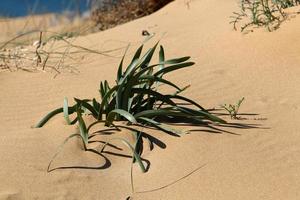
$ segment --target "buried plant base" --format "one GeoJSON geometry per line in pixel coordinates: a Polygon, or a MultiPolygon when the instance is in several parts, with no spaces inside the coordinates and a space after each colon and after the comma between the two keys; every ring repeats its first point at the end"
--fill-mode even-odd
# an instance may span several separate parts
{"type": "MultiPolygon", "coordinates": [[[[165,74],[187,67],[191,66],[195,63],[188,61],[191,57],[184,57],[166,60],[165,57],[164,48],[160,45],[159,56],[159,62],[156,64],[149,64],[152,58],[158,43],[142,55],[143,45],[138,48],[127,68],[123,70],[123,62],[125,55],[123,57],[118,68],[116,83],[113,87],[106,81],[101,81],[99,91],[101,100],[98,102],[95,98],[82,100],[74,98],[76,103],[73,106],[69,106],[66,98],[63,107],[57,109],[51,112],[42,119],[35,127],[37,128],[41,127],[51,118],[57,114],[63,113],[66,121],[69,125],[77,123],[79,127],[79,132],[70,136],[65,140],[64,144],[71,138],[77,136],[81,138],[85,150],[92,150],[87,148],[87,146],[94,135],[89,133],[91,128],[98,123],[102,123],[109,127],[114,127],[116,131],[121,129],[113,122],[118,121],[127,121],[129,126],[121,126],[130,130],[135,140],[134,144],[130,144],[125,138],[113,138],[109,141],[105,143],[99,153],[103,153],[104,148],[109,144],[111,140],[118,140],[125,144],[131,151],[133,156],[133,160],[137,162],[144,173],[147,168],[142,161],[141,154],[142,138],[150,139],[150,137],[145,137],[144,133],[133,128],[129,125],[135,125],[143,127],[152,127],[174,136],[179,136],[185,132],[176,129],[165,123],[176,120],[182,122],[187,119],[191,123],[198,125],[205,124],[206,122],[221,123],[227,123],[224,120],[212,114],[194,101],[179,94],[188,88],[188,86],[182,88],[164,78],[165,74]],[[159,87],[163,84],[175,89],[175,92],[166,94],[159,92],[159,87]],[[96,121],[87,127],[82,115],[85,113],[91,115],[96,121]],[[77,116],[72,122],[68,116],[74,113],[77,116]],[[188,104],[190,106],[182,106],[188,104]]],[[[59,152],[53,158],[49,165],[48,171],[52,171],[50,165],[59,152]]]]}

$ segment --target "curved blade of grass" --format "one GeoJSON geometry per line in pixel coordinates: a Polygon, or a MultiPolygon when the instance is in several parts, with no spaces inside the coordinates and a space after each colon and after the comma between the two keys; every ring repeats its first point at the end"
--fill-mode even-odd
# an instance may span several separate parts
{"type": "Polygon", "coordinates": [[[63,109],[64,117],[68,125],[72,124],[71,123],[69,116],[69,112],[68,107],[69,109],[68,105],[68,101],[67,97],[64,98],[64,102],[63,109]]]}
{"type": "Polygon", "coordinates": [[[117,82],[118,82],[122,79],[122,75],[123,71],[122,73],[123,63],[124,59],[126,54],[129,47],[129,43],[127,46],[124,54],[119,65],[117,73],[117,82]]]}
{"type": "Polygon", "coordinates": [[[102,80],[100,83],[100,87],[99,91],[102,101],[103,99],[103,98],[105,95],[105,91],[104,86],[102,80]]]}
{"type": "Polygon", "coordinates": [[[194,101],[185,97],[178,95],[166,95],[171,99],[177,99],[185,101],[195,106],[204,111],[206,111],[206,109],[205,109],[200,105],[194,101]]]}
{"type": "Polygon", "coordinates": [[[97,119],[100,120],[102,119],[102,116],[105,104],[107,104],[112,94],[117,90],[119,86],[117,85],[115,86],[108,91],[104,96],[100,105],[100,106],[97,119]]]}
{"type": "MultiPolygon", "coordinates": [[[[51,118],[60,113],[63,113],[63,109],[62,107],[57,109],[56,109],[52,111],[49,113],[44,117],[34,126],[35,128],[39,128],[46,124],[51,118]]],[[[75,108],[73,107],[68,107],[69,114],[71,114],[75,112],[75,108]]]]}
{"type": "Polygon", "coordinates": [[[194,62],[186,62],[184,63],[177,64],[170,66],[166,67],[162,69],[155,73],[154,72],[154,76],[158,76],[163,75],[165,74],[173,71],[176,70],[187,67],[191,66],[195,64],[194,62]]]}
{"type": "Polygon", "coordinates": [[[146,172],[146,168],[142,162],[140,155],[137,154],[134,147],[126,140],[122,138],[113,138],[111,139],[103,145],[102,150],[101,148],[101,152],[103,152],[106,146],[114,140],[118,140],[122,142],[124,144],[131,150],[133,155],[132,156],[139,165],[142,172],[144,173],[146,172]]]}
{"type": "MultiPolygon", "coordinates": [[[[123,108],[123,101],[122,99],[123,93],[125,89],[124,88],[126,83],[132,76],[132,75],[136,69],[141,68],[146,68],[149,63],[153,55],[157,45],[159,44],[157,43],[156,42],[155,46],[148,50],[146,54],[139,60],[138,61],[137,57],[140,57],[143,45],[138,49],[131,63],[126,70],[123,78],[121,82],[120,80],[118,83],[120,86],[118,89],[116,96],[116,107],[120,109],[123,108]]],[[[127,103],[127,108],[128,106],[128,98],[126,99],[127,103]]],[[[128,110],[126,107],[125,110],[128,110]]]]}
{"type": "Polygon", "coordinates": [[[132,91],[133,93],[137,93],[143,95],[149,95],[153,96],[158,102],[160,100],[161,101],[175,106],[176,105],[169,97],[158,92],[154,91],[150,89],[137,88],[133,88],[132,91]]]}
{"type": "MultiPolygon", "coordinates": [[[[145,110],[138,113],[133,116],[137,119],[139,119],[141,117],[145,117],[150,118],[160,116],[176,116],[187,117],[191,116],[186,114],[187,113],[177,112],[179,111],[175,111],[171,109],[165,108],[167,109],[151,110],[145,110]]],[[[173,108],[172,106],[171,108],[173,108]]]]}
{"type": "Polygon", "coordinates": [[[137,67],[140,61],[137,59],[136,59],[132,61],[132,62],[127,68],[122,79],[118,82],[118,86],[119,86],[116,92],[116,108],[120,109],[123,108],[122,103],[123,100],[122,99],[124,92],[124,91],[126,87],[125,85],[126,85],[128,81],[133,75],[133,74],[137,67]]]}
{"type": "Polygon", "coordinates": [[[125,54],[124,54],[119,65],[117,73],[117,82],[119,82],[122,78],[122,76],[123,72],[122,72],[124,57],[125,59],[125,54]]]}
{"type": "Polygon", "coordinates": [[[141,45],[136,52],[132,59],[131,64],[133,63],[140,58],[141,53],[143,48],[143,45],[141,45]]]}
{"type": "Polygon", "coordinates": [[[122,91],[121,88],[119,92],[118,90],[118,98],[119,96],[118,103],[119,108],[121,108],[128,111],[130,107],[130,101],[132,101],[132,99],[130,100],[131,91],[134,86],[135,85],[140,83],[138,83],[140,76],[141,76],[148,70],[158,65],[151,65],[153,66],[149,66],[142,69],[134,75],[133,75],[128,78],[129,80],[126,84],[126,86],[124,82],[123,84],[119,86],[125,91],[122,91]]]}
{"type": "Polygon", "coordinates": [[[139,119],[150,124],[151,125],[167,133],[172,135],[179,136],[186,133],[186,132],[179,130],[180,129],[175,129],[165,124],[157,122],[157,121],[144,117],[139,117],[139,119]]]}
{"type": "Polygon", "coordinates": [[[166,64],[178,64],[186,61],[190,59],[190,56],[186,56],[184,57],[176,58],[164,61],[163,63],[166,64]]]}
{"type": "Polygon", "coordinates": [[[85,145],[89,144],[88,143],[88,134],[87,130],[86,125],[82,117],[82,115],[80,111],[80,109],[78,106],[77,111],[77,116],[79,124],[79,128],[80,134],[83,140],[85,145]]]}
{"type": "Polygon", "coordinates": [[[215,122],[224,123],[222,124],[227,123],[226,121],[220,118],[205,111],[191,109],[189,108],[178,106],[176,108],[181,111],[186,113],[189,114],[196,116],[201,116],[205,117],[205,118],[215,122]]]}
{"type": "Polygon", "coordinates": [[[96,118],[98,117],[98,111],[91,105],[85,101],[75,98],[74,99],[77,103],[91,112],[95,119],[96,118]]]}
{"type": "MultiPolygon", "coordinates": [[[[182,89],[178,87],[178,86],[171,82],[167,80],[156,76],[150,75],[144,75],[139,78],[140,80],[144,79],[149,80],[153,82],[160,82],[171,86],[177,89],[177,90],[181,90],[182,89]]],[[[148,86],[151,87],[151,85],[148,86]]]]}
{"type": "Polygon", "coordinates": [[[100,108],[100,105],[94,97],[92,101],[94,109],[98,112],[100,108]]]}
{"type": "Polygon", "coordinates": [[[143,68],[147,66],[148,66],[148,65],[150,62],[152,58],[156,48],[158,44],[158,42],[150,49],[149,50],[141,59],[140,64],[139,62],[138,68],[141,67],[139,68],[143,68]]]}
{"type": "Polygon", "coordinates": [[[159,66],[159,70],[163,69],[164,67],[165,62],[164,64],[165,58],[164,49],[162,45],[160,45],[159,58],[159,63],[161,63],[159,66]]]}
{"type": "MultiPolygon", "coordinates": [[[[162,45],[160,45],[159,58],[159,63],[162,63],[158,65],[158,70],[160,70],[164,68],[165,66],[165,62],[164,64],[165,60],[165,56],[164,49],[162,45]]],[[[157,83],[156,81],[155,87],[156,89],[154,90],[157,90],[157,88],[159,85],[158,81],[157,83]]],[[[163,75],[161,74],[161,75],[157,77],[162,78],[163,75]]]]}
{"type": "Polygon", "coordinates": [[[117,109],[113,110],[109,113],[107,118],[106,121],[105,125],[108,126],[110,126],[114,120],[116,115],[120,115],[127,119],[129,122],[133,123],[137,123],[137,122],[134,116],[128,112],[124,110],[120,109],[117,109]]]}

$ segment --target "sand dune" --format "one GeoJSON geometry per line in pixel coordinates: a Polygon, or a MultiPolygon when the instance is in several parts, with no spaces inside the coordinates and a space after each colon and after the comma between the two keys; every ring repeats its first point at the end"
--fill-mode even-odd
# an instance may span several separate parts
{"type": "MultiPolygon", "coordinates": [[[[197,65],[185,70],[170,75],[170,79],[179,81],[180,85],[193,85],[185,94],[206,107],[217,107],[221,104],[235,102],[242,97],[246,97],[240,111],[247,120],[232,121],[236,123],[257,124],[258,128],[248,129],[223,128],[239,135],[234,135],[226,133],[216,134],[205,131],[202,127],[186,127],[193,132],[178,139],[156,131],[150,132],[165,141],[166,149],[155,147],[153,151],[146,151],[144,157],[151,162],[150,171],[144,174],[134,165],[134,183],[136,192],[132,199],[215,199],[224,200],[241,199],[245,200],[264,199],[283,199],[296,200],[300,198],[300,137],[299,133],[300,95],[300,58],[299,54],[300,16],[296,16],[283,24],[277,31],[269,33],[264,29],[257,29],[252,33],[246,35],[233,31],[228,18],[237,7],[235,0],[192,0],[188,8],[185,2],[178,0],[150,16],[101,32],[82,37],[77,40],[78,44],[96,48],[109,48],[126,46],[129,41],[132,45],[128,53],[132,53],[144,38],[141,33],[144,28],[157,36],[146,44],[150,46],[164,34],[161,41],[165,48],[167,57],[190,55],[197,65]]],[[[64,97],[92,98],[97,95],[99,81],[106,79],[113,82],[120,58],[110,58],[102,56],[89,56],[84,65],[78,66],[79,74],[62,74],[53,79],[53,74],[48,73],[8,72],[0,72],[0,110],[1,114],[0,139],[1,162],[0,179],[0,199],[88,199],[125,199],[131,194],[130,177],[130,159],[107,155],[112,165],[106,169],[80,169],[58,170],[47,174],[47,165],[59,146],[65,138],[75,131],[75,127],[64,125],[64,117],[56,117],[40,130],[31,128],[45,113],[61,105],[64,97]]],[[[66,145],[63,151],[54,162],[54,166],[75,166],[102,167],[104,158],[80,150],[75,139],[66,145]]]]}

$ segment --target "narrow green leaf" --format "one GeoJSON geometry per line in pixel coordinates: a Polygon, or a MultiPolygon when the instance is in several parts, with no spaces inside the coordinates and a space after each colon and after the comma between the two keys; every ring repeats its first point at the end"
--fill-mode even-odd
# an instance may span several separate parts
{"type": "Polygon", "coordinates": [[[143,68],[147,67],[150,62],[150,60],[151,60],[156,48],[158,44],[157,42],[150,50],[149,48],[149,51],[142,57],[140,62],[138,66],[140,66],[137,68],[143,68]]]}
{"type": "Polygon", "coordinates": [[[143,95],[150,95],[154,97],[157,101],[161,101],[175,106],[176,104],[170,99],[171,98],[158,92],[154,91],[150,89],[137,88],[133,88],[132,91],[133,93],[137,93],[143,95]]]}
{"type": "Polygon", "coordinates": [[[224,123],[222,124],[227,123],[226,121],[216,116],[209,113],[210,112],[200,110],[196,110],[184,107],[178,106],[177,105],[177,109],[186,113],[190,114],[194,116],[201,116],[211,121],[215,122],[224,123]]]}
{"type": "Polygon", "coordinates": [[[159,63],[161,63],[159,66],[159,70],[163,69],[164,67],[165,62],[164,64],[165,58],[164,49],[162,45],[160,46],[159,57],[159,63]]]}
{"type": "Polygon", "coordinates": [[[106,121],[105,125],[108,126],[110,126],[113,122],[115,118],[116,115],[120,115],[127,119],[129,122],[133,123],[137,123],[137,122],[134,116],[128,112],[124,110],[118,109],[114,109],[116,110],[113,110],[109,113],[107,118],[106,121]]]}
{"type": "Polygon", "coordinates": [[[185,101],[195,106],[204,111],[206,111],[206,109],[205,109],[200,105],[194,101],[185,97],[178,95],[167,95],[167,97],[169,97],[171,99],[177,99],[185,101]]]}
{"type": "MultiPolygon", "coordinates": [[[[33,127],[38,128],[39,128],[45,125],[51,118],[60,113],[63,113],[63,109],[62,107],[57,109],[56,109],[52,111],[49,113],[44,117],[33,127]]],[[[68,107],[69,114],[71,114],[75,112],[75,108],[73,107],[68,107]]]]}
{"type": "Polygon", "coordinates": [[[119,86],[117,85],[115,86],[108,91],[104,96],[100,105],[99,111],[98,114],[98,118],[97,118],[98,120],[102,119],[102,115],[105,107],[103,107],[107,104],[108,104],[109,101],[114,92],[118,89],[119,86]]]}
{"type": "MultiPolygon", "coordinates": [[[[179,116],[184,117],[188,117],[190,116],[186,114],[181,112],[175,111],[171,109],[161,109],[157,110],[145,110],[138,113],[133,116],[137,119],[138,119],[142,117],[153,118],[153,117],[162,116],[174,116],[172,117],[179,116]]],[[[173,108],[172,106],[171,108],[173,108]]]]}
{"type": "Polygon", "coordinates": [[[187,56],[185,57],[184,57],[172,59],[165,61],[164,60],[164,64],[178,64],[186,61],[190,59],[190,58],[191,57],[187,56]]]}
{"type": "Polygon", "coordinates": [[[179,130],[180,129],[175,129],[165,124],[157,122],[157,121],[144,117],[139,117],[140,120],[144,121],[161,130],[169,134],[173,134],[177,136],[179,136],[186,133],[186,132],[179,130]]]}
{"type": "Polygon", "coordinates": [[[155,76],[159,76],[173,71],[179,69],[191,66],[195,64],[194,62],[185,62],[187,63],[182,63],[174,65],[172,65],[168,67],[166,67],[161,70],[160,70],[153,75],[155,76]]]}
{"type": "Polygon", "coordinates": [[[98,117],[98,113],[97,109],[96,111],[94,107],[85,101],[75,98],[74,99],[77,103],[91,112],[95,119],[96,118],[98,117]]]}
{"type": "Polygon", "coordinates": [[[117,83],[122,80],[123,72],[122,73],[123,69],[122,71],[123,66],[123,62],[126,54],[128,50],[130,45],[128,44],[125,51],[120,63],[118,68],[117,77],[117,83]]]}
{"type": "MultiPolygon", "coordinates": [[[[150,75],[142,75],[139,79],[139,80],[143,80],[144,79],[149,80],[153,82],[160,82],[171,86],[177,89],[178,90],[180,90],[180,88],[171,82],[167,80],[156,76],[150,75]]],[[[149,86],[151,86],[150,84],[149,86]]]]}
{"type": "Polygon", "coordinates": [[[134,158],[139,165],[141,170],[143,173],[146,172],[146,167],[145,167],[139,154],[137,154],[134,147],[126,140],[122,138],[112,138],[112,139],[105,143],[105,144],[102,148],[101,152],[103,152],[106,146],[114,140],[118,140],[120,141],[128,147],[131,151],[133,155],[132,157],[134,158]]]}
{"type": "Polygon", "coordinates": [[[123,66],[123,61],[125,56],[125,54],[122,58],[118,68],[117,75],[117,82],[119,82],[122,78],[122,74],[123,74],[122,70],[123,66]]]}
{"type": "Polygon", "coordinates": [[[64,98],[64,102],[63,109],[64,117],[68,125],[72,124],[71,123],[69,116],[69,112],[68,107],[69,109],[68,105],[68,101],[67,97],[64,98]]]}
{"type": "Polygon", "coordinates": [[[80,107],[77,107],[77,116],[79,124],[79,126],[80,134],[83,140],[85,145],[89,144],[88,143],[88,134],[87,130],[86,125],[82,117],[82,115],[80,111],[80,107]]]}
{"type": "Polygon", "coordinates": [[[135,53],[135,54],[132,59],[131,64],[133,63],[140,58],[141,53],[143,48],[143,45],[141,45],[135,53]]]}
{"type": "Polygon", "coordinates": [[[100,105],[94,97],[92,101],[94,109],[97,111],[99,111],[100,107],[100,105]]]}

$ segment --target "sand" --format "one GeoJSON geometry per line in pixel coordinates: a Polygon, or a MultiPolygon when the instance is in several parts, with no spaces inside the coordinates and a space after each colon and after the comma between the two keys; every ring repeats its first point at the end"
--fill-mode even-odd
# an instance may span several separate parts
{"type": "MultiPolygon", "coordinates": [[[[178,73],[174,73],[169,77],[183,86],[189,84],[193,86],[184,94],[208,108],[215,107],[225,103],[233,103],[245,96],[240,112],[245,113],[244,120],[231,120],[228,116],[224,118],[233,123],[255,124],[258,128],[246,129],[223,128],[238,135],[223,133],[219,134],[206,131],[201,127],[184,127],[194,131],[189,134],[179,138],[169,136],[157,131],[149,132],[161,138],[166,145],[165,150],[156,146],[153,151],[146,151],[144,157],[151,162],[150,170],[144,175],[135,164],[133,168],[135,192],[132,199],[209,199],[224,200],[241,199],[245,200],[264,199],[284,199],[295,200],[300,198],[300,133],[299,115],[300,111],[300,78],[300,52],[300,15],[292,18],[284,23],[277,31],[270,33],[263,29],[256,29],[253,33],[244,35],[239,32],[233,31],[228,18],[237,7],[235,0],[192,0],[188,7],[185,1],[178,0],[151,15],[103,32],[81,37],[77,40],[78,44],[96,48],[106,48],[121,47],[131,42],[130,55],[144,38],[141,33],[144,28],[157,36],[146,44],[150,46],[165,33],[161,41],[165,48],[167,57],[190,55],[197,65],[178,73]]],[[[115,78],[115,74],[120,58],[111,58],[93,55],[86,58],[86,62],[78,67],[80,74],[63,73],[54,79],[52,73],[4,72],[0,73],[0,110],[1,114],[0,121],[0,167],[0,200],[13,199],[81,199],[125,199],[131,194],[130,175],[131,159],[106,155],[112,165],[105,169],[77,169],[57,170],[47,174],[47,165],[65,138],[75,131],[75,127],[65,125],[63,117],[58,115],[41,129],[31,128],[45,113],[63,104],[63,97],[91,98],[98,95],[97,91],[100,80],[108,79],[111,83],[115,78]]],[[[100,168],[105,163],[103,157],[80,150],[77,140],[71,140],[54,162],[53,167],[75,165],[100,168]]]]}

